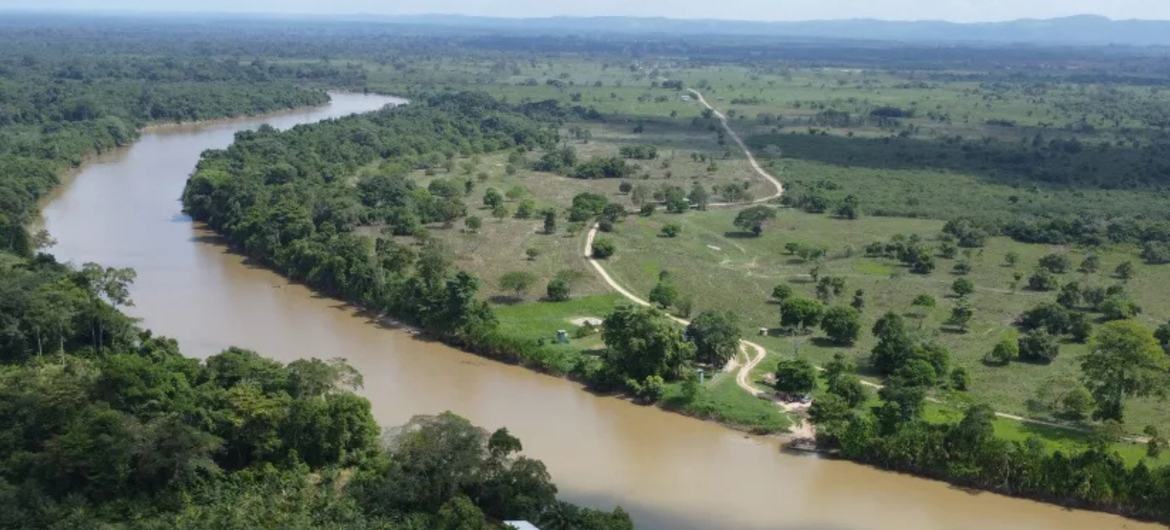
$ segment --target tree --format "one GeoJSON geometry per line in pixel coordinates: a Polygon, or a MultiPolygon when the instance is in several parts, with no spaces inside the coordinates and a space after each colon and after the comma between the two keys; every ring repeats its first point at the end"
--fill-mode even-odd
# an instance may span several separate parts
{"type": "Polygon", "coordinates": [[[488,188],[483,195],[483,205],[491,210],[503,205],[504,198],[499,191],[494,188],[488,188]]]}
{"type": "Polygon", "coordinates": [[[533,273],[526,271],[514,271],[503,274],[498,282],[501,289],[513,291],[517,299],[522,298],[524,294],[533,283],[535,283],[536,277],[533,273]]]}
{"type": "Polygon", "coordinates": [[[679,378],[686,370],[694,355],[694,345],[685,339],[673,322],[657,309],[628,306],[620,306],[605,318],[603,325],[602,337],[607,347],[605,356],[612,367],[625,377],[640,381],[651,375],[657,375],[670,380],[679,378]]]}
{"type": "Polygon", "coordinates": [[[631,193],[631,202],[636,206],[642,206],[649,203],[647,201],[651,198],[652,194],[650,188],[643,184],[639,184],[634,186],[631,193]]]}
{"type": "Polygon", "coordinates": [[[797,329],[803,330],[817,325],[820,320],[823,309],[822,305],[818,301],[797,297],[790,297],[781,304],[781,326],[791,329],[797,329]]]}
{"type": "Polygon", "coordinates": [[[1059,335],[1067,332],[1070,322],[1070,314],[1063,306],[1054,303],[1046,302],[1024,312],[1017,320],[1017,324],[1025,331],[1030,331],[1040,329],[1051,335],[1059,335]]]}
{"type": "Polygon", "coordinates": [[[556,232],[557,222],[557,215],[555,210],[551,209],[548,209],[543,212],[543,229],[545,234],[552,234],[556,232]]]}
{"type": "Polygon", "coordinates": [[[1121,421],[1123,417],[1124,398],[1146,396],[1157,391],[1163,391],[1167,381],[1166,372],[1168,361],[1149,329],[1134,320],[1111,321],[1100,326],[1093,340],[1089,353],[1082,358],[1081,366],[1085,381],[1096,402],[1095,418],[1121,421]]]}
{"type": "Polygon", "coordinates": [[[915,419],[921,415],[926,391],[924,387],[912,384],[909,380],[899,377],[893,377],[878,391],[879,397],[885,402],[875,411],[881,432],[889,434],[896,431],[898,426],[915,419]]]}
{"type": "Polygon", "coordinates": [[[1147,425],[1143,430],[1143,434],[1148,438],[1147,443],[1147,457],[1153,459],[1157,459],[1168,444],[1167,440],[1154,425],[1147,425]]]}
{"type": "Polygon", "coordinates": [[[962,367],[955,367],[950,374],[950,387],[959,391],[964,391],[968,390],[970,383],[970,378],[968,372],[962,367]]]}
{"type": "Polygon", "coordinates": [[[952,307],[950,318],[949,317],[948,323],[964,333],[968,330],[968,325],[973,317],[973,311],[970,305],[961,300],[952,307]]]}
{"type": "MultiPolygon", "coordinates": [[[[529,219],[534,215],[536,208],[535,200],[530,199],[523,199],[518,205],[514,214],[515,219],[529,219]]],[[[545,229],[547,233],[548,227],[546,223],[545,229]]],[[[555,218],[554,220],[554,229],[555,227],[555,218]]]]}
{"type": "Polygon", "coordinates": [[[911,305],[915,310],[913,316],[919,320],[919,329],[922,323],[931,310],[936,306],[936,302],[935,298],[928,294],[920,294],[915,297],[911,303],[911,305]]]}
{"type": "Polygon", "coordinates": [[[696,360],[715,366],[722,366],[736,354],[740,338],[738,318],[734,312],[709,310],[701,313],[686,327],[686,336],[695,344],[696,360]]]}
{"type": "Polygon", "coordinates": [[[1091,274],[1097,272],[1100,267],[1100,258],[1094,254],[1089,254],[1084,259],[1079,266],[1079,271],[1086,274],[1091,274]]]}
{"type": "Polygon", "coordinates": [[[659,276],[659,280],[649,293],[648,300],[663,309],[667,308],[675,304],[679,297],[679,293],[677,288],[667,273],[659,276]]]}
{"type": "Polygon", "coordinates": [[[436,530],[487,530],[491,528],[482,511],[466,496],[459,495],[452,498],[440,507],[437,513],[435,524],[436,530]]]}
{"type": "Polygon", "coordinates": [[[1154,333],[1156,339],[1167,353],[1170,354],[1170,322],[1159,326],[1154,333]]]}
{"type": "Polygon", "coordinates": [[[850,194],[843,199],[836,211],[837,216],[844,219],[856,220],[860,214],[860,210],[859,201],[855,195],[850,194]]]}
{"type": "Polygon", "coordinates": [[[761,234],[766,223],[776,217],[776,213],[774,209],[761,205],[747,208],[739,212],[733,222],[734,226],[746,231],[750,231],[757,236],[761,234]]]}
{"type": "Polygon", "coordinates": [[[1004,262],[1005,266],[1009,267],[1013,267],[1019,262],[1019,256],[1017,252],[1010,251],[1005,254],[1004,258],[1004,262]]]}
{"type": "Polygon", "coordinates": [[[1079,284],[1076,282],[1069,282],[1062,287],[1057,297],[1057,302],[1062,306],[1069,309],[1074,309],[1081,303],[1081,293],[1079,284]]]}
{"type": "Polygon", "coordinates": [[[820,325],[828,337],[834,342],[841,345],[848,345],[853,343],[858,337],[861,328],[860,319],[860,314],[857,310],[850,307],[834,306],[825,311],[821,319],[820,325]]]}
{"type": "Polygon", "coordinates": [[[695,182],[693,185],[688,197],[690,204],[694,205],[697,210],[705,211],[710,201],[710,195],[700,182],[695,182]]]}
{"type": "Polygon", "coordinates": [[[854,292],[851,303],[851,307],[859,312],[864,310],[865,304],[865,293],[863,289],[858,289],[854,292]]]}
{"type": "Polygon", "coordinates": [[[872,364],[880,373],[887,375],[892,374],[912,357],[914,344],[901,316],[892,312],[888,312],[875,323],[871,332],[878,338],[878,342],[871,351],[872,364]]]}
{"type": "Polygon", "coordinates": [[[868,398],[868,394],[863,383],[856,375],[850,374],[842,374],[828,380],[828,391],[833,394],[841,397],[847,403],[850,408],[856,407],[865,402],[868,398]]]}
{"type": "Polygon", "coordinates": [[[1004,366],[1010,363],[1014,359],[1019,358],[1019,346],[1017,340],[1005,339],[997,343],[993,349],[983,358],[986,364],[997,366],[1004,366]]]}
{"type": "Polygon", "coordinates": [[[825,435],[832,436],[843,429],[847,421],[852,415],[851,406],[839,395],[830,393],[816,399],[809,407],[808,411],[809,419],[818,426],[818,440],[823,442],[825,435]]]}
{"type": "Polygon", "coordinates": [[[1078,312],[1074,312],[1069,315],[1069,322],[1067,332],[1076,343],[1087,343],[1092,333],[1092,326],[1085,314],[1078,312]]]}
{"type": "Polygon", "coordinates": [[[1098,309],[1106,320],[1123,320],[1132,318],[1140,312],[1140,308],[1124,296],[1120,294],[1116,294],[1107,297],[1100,305],[1098,309]]]}
{"type": "Polygon", "coordinates": [[[1135,273],[1135,267],[1131,261],[1125,261],[1118,265],[1115,269],[1114,273],[1116,277],[1126,281],[1132,279],[1135,273]]]}
{"type": "Polygon", "coordinates": [[[496,221],[502,221],[509,216],[509,210],[504,204],[500,204],[492,209],[492,216],[498,220],[496,221]]]}
{"type": "Polygon", "coordinates": [[[1059,281],[1050,271],[1043,269],[1039,269],[1032,274],[1028,280],[1028,288],[1035,291],[1051,291],[1059,288],[1059,281]]]}
{"type": "Polygon", "coordinates": [[[570,297],[570,286],[569,282],[562,278],[554,278],[548,282],[546,289],[546,296],[551,301],[567,301],[570,297]]]}
{"type": "Polygon", "coordinates": [[[965,278],[958,278],[952,284],[952,291],[960,298],[964,298],[973,293],[975,290],[974,284],[969,280],[965,278]]]}
{"type": "Polygon", "coordinates": [[[792,296],[793,290],[789,284],[785,283],[783,284],[779,284],[774,287],[772,291],[772,298],[779,302],[783,302],[792,296]]]}
{"type": "Polygon", "coordinates": [[[1021,336],[1018,340],[1018,346],[1019,356],[1022,361],[1041,363],[1048,363],[1055,359],[1059,353],[1059,345],[1054,337],[1042,329],[1029,332],[1021,336]]]}
{"type": "Polygon", "coordinates": [[[1061,417],[1074,421],[1081,421],[1085,419],[1093,407],[1093,398],[1091,393],[1081,384],[1072,385],[1065,393],[1060,402],[1060,407],[1058,412],[1061,417]]]}
{"type": "Polygon", "coordinates": [[[610,203],[605,205],[601,212],[601,216],[602,220],[611,222],[612,223],[617,223],[622,221],[626,217],[627,212],[622,204],[614,203],[610,203]]]}
{"type": "Polygon", "coordinates": [[[467,216],[464,221],[466,227],[469,232],[475,233],[480,229],[482,225],[482,221],[479,217],[475,216],[467,216]]]}
{"type": "Polygon", "coordinates": [[[791,395],[801,395],[810,393],[815,389],[817,376],[815,367],[809,362],[801,357],[796,359],[786,359],[779,362],[775,375],[776,380],[775,385],[777,391],[791,395]]]}
{"type": "Polygon", "coordinates": [[[1065,254],[1054,254],[1045,255],[1039,259],[1039,267],[1053,274],[1062,274],[1068,272],[1071,266],[1070,258],[1065,254]]]}
{"type": "Polygon", "coordinates": [[[680,214],[686,212],[690,207],[686,192],[682,188],[675,186],[668,186],[663,193],[663,201],[667,212],[670,213],[680,214]]]}
{"type": "Polygon", "coordinates": [[[616,251],[616,244],[610,239],[598,237],[594,241],[592,247],[592,256],[597,259],[606,259],[612,256],[616,251]]]}

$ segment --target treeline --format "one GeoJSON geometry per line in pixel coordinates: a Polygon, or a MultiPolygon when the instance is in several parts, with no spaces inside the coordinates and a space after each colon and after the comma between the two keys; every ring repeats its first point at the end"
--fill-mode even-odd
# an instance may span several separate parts
{"type": "Polygon", "coordinates": [[[457,157],[510,149],[526,150],[555,145],[555,127],[526,113],[547,117],[547,105],[511,107],[480,93],[439,94],[396,108],[299,127],[281,133],[268,128],[239,134],[229,149],[207,152],[184,190],[183,206],[194,218],[207,223],[245,253],[288,276],[324,291],[410,322],[447,341],[500,359],[519,360],[523,351],[538,355],[536,344],[517,343],[496,333],[496,321],[489,306],[475,297],[480,283],[472,275],[452,269],[448,252],[426,236],[426,223],[449,223],[467,213],[462,198],[474,181],[440,177],[424,189],[407,179],[407,173],[416,169],[431,169],[457,157]],[[353,233],[362,224],[383,226],[388,236],[373,239],[353,233]],[[415,235],[422,245],[402,244],[388,234],[415,235]],[[351,178],[367,165],[376,169],[353,186],[351,178]]]}
{"type": "Polygon", "coordinates": [[[64,56],[32,53],[21,56],[0,56],[0,248],[28,255],[36,245],[23,228],[31,222],[36,200],[57,183],[57,175],[65,169],[79,165],[86,156],[123,146],[137,138],[139,128],[150,122],[187,121],[266,112],[328,102],[328,96],[321,87],[356,87],[364,84],[364,73],[357,69],[312,64],[289,66],[253,61],[127,57],[64,56]]]}
{"type": "MultiPolygon", "coordinates": [[[[916,341],[899,315],[891,312],[881,317],[871,330],[878,340],[871,353],[871,367],[887,376],[877,404],[866,409],[866,393],[853,374],[855,368],[839,355],[824,368],[825,393],[810,406],[809,415],[818,426],[817,443],[846,458],[883,467],[946,480],[953,483],[1072,506],[1089,508],[1166,521],[1170,520],[1170,467],[1149,468],[1144,461],[1130,468],[1110,445],[1121,439],[1120,422],[1126,397],[1157,394],[1170,379],[1169,363],[1153,332],[1134,320],[1112,321],[1101,326],[1081,364],[1086,389],[1082,409],[1097,405],[1093,417],[1104,420],[1102,428],[1090,434],[1087,449],[1052,449],[1036,436],[1022,442],[1005,440],[995,435],[996,411],[981,403],[967,408],[961,421],[940,423],[923,417],[929,390],[945,382],[949,354],[940,345],[916,341]]],[[[1153,427],[1146,429],[1148,456],[1157,458],[1167,443],[1153,427]]],[[[954,390],[966,389],[967,375],[956,367],[946,383],[954,390]]],[[[809,391],[817,386],[817,373],[808,365],[801,390],[809,391]]],[[[791,384],[795,377],[778,371],[777,384],[791,384]]],[[[1032,315],[1023,326],[1047,324],[1032,315]]]]}
{"type": "Polygon", "coordinates": [[[843,457],[885,468],[938,478],[963,485],[1070,506],[1102,510],[1161,521],[1170,521],[1170,467],[1150,469],[1143,461],[1131,468],[1103,443],[1081,452],[1048,451],[1036,438],[1021,442],[1008,441],[994,437],[994,413],[988,406],[973,406],[958,423],[936,424],[914,419],[893,427],[885,427],[867,417],[853,418],[832,436],[843,457]]]}
{"type": "Polygon", "coordinates": [[[533,170],[555,173],[576,178],[589,179],[614,178],[627,178],[631,176],[638,170],[637,166],[627,162],[622,157],[633,158],[653,158],[657,156],[656,150],[652,152],[639,148],[623,147],[621,151],[621,157],[614,156],[608,157],[594,157],[587,160],[580,160],[573,146],[563,146],[558,148],[549,150],[540,157],[532,166],[533,170]]]}
{"type": "Polygon", "coordinates": [[[125,303],[132,272],[89,264],[76,271],[44,255],[29,259],[0,251],[0,501],[0,528],[262,528],[499,529],[503,519],[528,519],[547,528],[617,530],[633,528],[627,515],[581,508],[556,500],[556,489],[542,463],[520,456],[521,442],[502,429],[490,434],[451,414],[416,419],[406,427],[380,434],[367,401],[352,392],[363,384],[360,374],[340,360],[301,359],[285,365],[235,347],[202,361],[182,356],[175,342],[136,327],[116,306],[125,303]]]}

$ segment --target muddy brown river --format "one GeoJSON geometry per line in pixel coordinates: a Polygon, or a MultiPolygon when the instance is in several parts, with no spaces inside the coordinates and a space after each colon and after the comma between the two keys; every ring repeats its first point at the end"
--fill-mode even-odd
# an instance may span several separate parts
{"type": "Polygon", "coordinates": [[[451,410],[486,428],[506,426],[523,441],[526,453],[545,462],[566,500],[601,507],[624,506],[641,529],[1062,529],[1163,528],[1104,514],[1073,510],[987,493],[965,491],[940,483],[844,462],[781,453],[775,440],[745,435],[714,424],[591,394],[572,382],[493,362],[371,322],[335,299],[324,298],[273,273],[247,264],[181,213],[179,195],[202,150],[228,146],[234,132],[267,123],[279,128],[375,109],[399,99],[335,93],[332,103],[322,107],[255,118],[149,128],[133,146],[94,158],[44,203],[44,224],[59,243],[52,249],[59,259],[79,264],[90,261],[138,270],[130,312],[155,332],[177,338],[186,353],[204,357],[231,345],[249,348],[285,362],[304,357],[345,357],[365,375],[364,393],[381,425],[396,425],[415,415],[451,410]]]}

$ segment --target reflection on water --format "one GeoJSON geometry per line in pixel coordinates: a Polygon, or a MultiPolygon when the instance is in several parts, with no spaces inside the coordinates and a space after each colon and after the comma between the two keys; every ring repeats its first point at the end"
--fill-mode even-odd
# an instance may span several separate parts
{"type": "Polygon", "coordinates": [[[215,236],[195,226],[180,212],[179,195],[202,150],[228,146],[234,132],[267,123],[280,128],[373,109],[400,101],[386,97],[339,94],[325,107],[257,118],[150,129],[133,147],[97,157],[45,204],[44,223],[59,243],[53,250],[61,260],[134,267],[140,276],[132,291],[136,305],[129,310],[156,332],[177,338],[187,353],[204,357],[230,345],[251,348],[286,362],[301,357],[345,357],[365,375],[363,394],[371,400],[377,420],[384,425],[402,424],[413,415],[451,410],[486,428],[506,426],[523,440],[528,455],[544,460],[567,499],[606,508],[621,503],[643,529],[1077,529],[1140,528],[1148,526],[1103,514],[1076,511],[990,494],[965,492],[942,484],[847,463],[781,454],[775,441],[742,435],[719,426],[584,392],[571,382],[472,356],[374,323],[339,302],[316,295],[227,251],[215,236]]]}

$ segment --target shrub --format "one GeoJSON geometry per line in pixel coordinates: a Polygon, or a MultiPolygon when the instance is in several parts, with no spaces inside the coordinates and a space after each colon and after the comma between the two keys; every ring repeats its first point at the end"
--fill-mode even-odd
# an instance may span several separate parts
{"type": "Polygon", "coordinates": [[[852,344],[857,338],[861,329],[860,314],[857,310],[850,307],[835,306],[828,309],[821,318],[821,326],[826,334],[834,343],[842,345],[852,344]]]}
{"type": "Polygon", "coordinates": [[[780,302],[783,302],[792,296],[793,290],[791,286],[785,283],[786,284],[779,284],[774,287],[772,293],[772,298],[780,302]]]}
{"type": "Polygon", "coordinates": [[[1072,266],[1069,257],[1064,254],[1049,254],[1039,259],[1039,266],[1043,269],[1055,274],[1062,274],[1068,272],[1072,266]]]}
{"type": "Polygon", "coordinates": [[[606,238],[597,238],[593,243],[593,250],[592,254],[594,258],[601,259],[606,259],[612,256],[616,251],[616,246],[614,242],[606,238]]]}
{"type": "Polygon", "coordinates": [[[950,385],[954,390],[965,391],[969,388],[970,380],[968,372],[963,367],[956,367],[951,371],[950,378],[950,385]]]}
{"type": "Polygon", "coordinates": [[[817,373],[815,367],[805,359],[786,359],[779,362],[775,375],[776,379],[775,387],[779,392],[791,394],[806,394],[815,390],[817,373]]]}
{"type": "Polygon", "coordinates": [[[1028,280],[1028,288],[1035,291],[1051,291],[1056,290],[1059,286],[1059,279],[1046,269],[1040,269],[1033,273],[1028,280]]]}
{"type": "Polygon", "coordinates": [[[1023,361],[1042,363],[1048,363],[1055,359],[1059,353],[1059,346],[1055,338],[1051,335],[1042,330],[1037,330],[1026,334],[1020,337],[1018,344],[1019,358],[1023,361]]]}
{"type": "Polygon", "coordinates": [[[571,288],[569,282],[561,278],[553,278],[548,284],[546,288],[546,295],[549,301],[569,301],[571,288]]]}
{"type": "Polygon", "coordinates": [[[660,233],[663,237],[672,238],[677,237],[681,233],[682,229],[681,225],[674,223],[668,223],[661,228],[660,233]]]}

